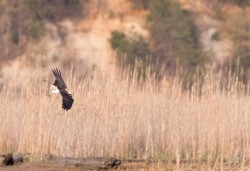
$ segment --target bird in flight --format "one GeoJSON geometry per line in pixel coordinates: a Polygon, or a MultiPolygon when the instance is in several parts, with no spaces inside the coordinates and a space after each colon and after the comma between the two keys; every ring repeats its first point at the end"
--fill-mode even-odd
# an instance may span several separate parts
{"type": "Polygon", "coordinates": [[[51,94],[58,94],[60,93],[62,97],[62,106],[63,110],[64,110],[68,111],[67,110],[71,109],[72,105],[73,105],[74,99],[73,99],[71,94],[70,94],[65,90],[67,87],[63,79],[62,78],[61,71],[56,68],[54,69],[52,69],[52,71],[55,77],[55,81],[54,84],[50,84],[52,85],[54,89],[51,92],[51,94]]]}

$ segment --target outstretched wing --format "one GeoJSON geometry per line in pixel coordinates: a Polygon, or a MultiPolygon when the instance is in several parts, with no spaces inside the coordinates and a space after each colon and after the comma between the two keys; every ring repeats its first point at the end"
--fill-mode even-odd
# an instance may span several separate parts
{"type": "Polygon", "coordinates": [[[67,111],[68,110],[72,107],[74,100],[72,97],[72,95],[67,92],[67,91],[63,89],[59,89],[60,93],[62,97],[62,108],[67,111]]]}
{"type": "Polygon", "coordinates": [[[66,89],[67,88],[65,83],[63,79],[62,78],[60,70],[59,71],[56,67],[55,69],[52,69],[52,71],[56,79],[53,85],[57,87],[59,89],[66,89]]]}

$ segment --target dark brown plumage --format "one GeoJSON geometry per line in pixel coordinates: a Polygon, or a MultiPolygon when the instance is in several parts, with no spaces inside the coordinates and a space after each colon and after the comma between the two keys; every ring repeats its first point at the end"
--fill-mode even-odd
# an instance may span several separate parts
{"type": "Polygon", "coordinates": [[[71,109],[72,105],[73,105],[74,99],[73,99],[71,94],[70,94],[65,90],[67,87],[63,79],[62,78],[60,70],[59,71],[56,67],[55,69],[52,69],[52,71],[56,79],[53,85],[56,86],[60,93],[62,97],[62,108],[67,111],[67,110],[71,109]]]}

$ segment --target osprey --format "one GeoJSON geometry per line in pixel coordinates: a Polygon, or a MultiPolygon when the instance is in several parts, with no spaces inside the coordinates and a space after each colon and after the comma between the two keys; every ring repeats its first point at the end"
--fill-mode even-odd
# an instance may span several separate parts
{"type": "Polygon", "coordinates": [[[70,94],[65,90],[67,87],[63,79],[62,78],[60,70],[59,71],[56,67],[56,69],[52,69],[52,71],[55,77],[55,81],[54,84],[50,84],[53,86],[54,90],[52,90],[51,94],[58,94],[60,93],[62,97],[62,106],[63,110],[64,110],[68,111],[67,110],[71,109],[72,105],[73,105],[74,99],[73,99],[71,94],[70,94]]]}

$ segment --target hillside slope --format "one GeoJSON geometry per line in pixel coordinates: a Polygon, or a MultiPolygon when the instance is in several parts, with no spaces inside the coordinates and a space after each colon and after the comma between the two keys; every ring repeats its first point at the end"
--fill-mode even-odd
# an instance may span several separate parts
{"type": "MultiPolygon", "coordinates": [[[[21,35],[18,44],[12,43],[8,40],[8,35],[3,37],[0,43],[2,44],[1,49],[2,53],[0,67],[2,76],[9,72],[10,67],[17,71],[32,66],[40,66],[46,69],[55,67],[66,67],[73,64],[77,67],[83,66],[92,68],[94,67],[103,70],[108,70],[111,72],[115,65],[115,60],[116,52],[111,48],[109,40],[112,31],[120,31],[126,34],[137,33],[145,37],[149,40],[149,32],[147,28],[146,19],[148,14],[148,10],[134,9],[132,1],[128,0],[121,0],[117,1],[107,0],[93,0],[83,6],[83,10],[84,16],[75,18],[63,17],[56,21],[45,21],[45,32],[43,36],[37,40],[27,38],[27,35],[21,35]]],[[[211,3],[201,0],[195,2],[184,0],[179,0],[183,8],[193,12],[194,20],[200,32],[200,39],[204,48],[208,53],[215,65],[223,63],[232,57],[232,50],[233,44],[230,38],[226,36],[219,39],[214,39],[215,35],[220,32],[224,24],[228,21],[219,19],[219,12],[221,12],[230,15],[238,14],[241,9],[231,4],[226,4],[220,7],[220,11],[216,11],[215,3],[211,3]]],[[[12,4],[13,5],[6,9],[0,20],[2,26],[9,22],[8,17],[16,14],[11,7],[16,6],[12,4]]],[[[2,27],[1,34],[4,36],[7,28],[2,27]]],[[[10,1],[3,1],[7,3],[10,1]]]]}

